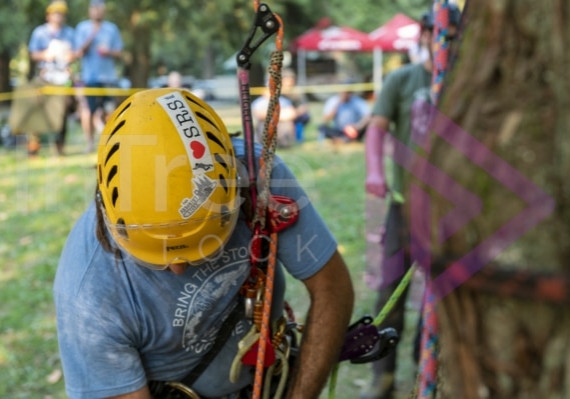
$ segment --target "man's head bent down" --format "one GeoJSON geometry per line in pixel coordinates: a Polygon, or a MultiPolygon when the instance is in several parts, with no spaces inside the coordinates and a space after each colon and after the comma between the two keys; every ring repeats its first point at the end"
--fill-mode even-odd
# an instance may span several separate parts
{"type": "Polygon", "coordinates": [[[98,177],[97,206],[114,243],[124,252],[133,257],[137,264],[159,270],[178,264],[199,264],[216,256],[233,232],[239,212],[239,202],[236,160],[230,137],[222,120],[210,106],[186,90],[165,88],[146,90],[135,94],[126,100],[111,116],[102,134],[98,151],[97,173],[98,177]]]}

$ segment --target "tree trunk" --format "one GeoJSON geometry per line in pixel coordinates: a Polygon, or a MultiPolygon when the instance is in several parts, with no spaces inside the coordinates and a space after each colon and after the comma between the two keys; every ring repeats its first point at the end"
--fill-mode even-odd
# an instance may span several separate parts
{"type": "Polygon", "coordinates": [[[213,79],[215,76],[215,65],[214,67],[215,59],[215,54],[216,54],[213,44],[208,44],[204,51],[204,58],[202,64],[202,70],[201,79],[213,79]]]}
{"type": "Polygon", "coordinates": [[[570,397],[570,317],[568,297],[570,266],[570,187],[568,175],[570,167],[570,5],[567,0],[532,1],[528,0],[474,0],[468,4],[466,25],[457,58],[439,105],[439,111],[467,133],[440,134],[443,125],[450,132],[452,125],[439,122],[432,128],[435,133],[427,159],[467,192],[457,197],[451,183],[431,185],[415,181],[429,195],[431,212],[427,235],[433,267],[432,276],[436,289],[444,296],[437,306],[440,329],[441,398],[474,398],[561,399],[570,397]],[[454,227],[453,222],[465,214],[471,219],[454,227]],[[451,224],[444,219],[458,209],[451,224]]]}
{"type": "Polygon", "coordinates": [[[5,51],[0,52],[0,93],[11,92],[10,77],[10,70],[9,66],[10,60],[10,52],[7,50],[3,50],[5,51]]]}
{"type": "Polygon", "coordinates": [[[135,12],[131,18],[131,32],[133,40],[131,57],[127,66],[129,77],[131,81],[132,87],[137,88],[147,87],[151,67],[150,62],[150,52],[152,31],[151,27],[144,23],[140,22],[141,18],[138,12],[135,12]]]}

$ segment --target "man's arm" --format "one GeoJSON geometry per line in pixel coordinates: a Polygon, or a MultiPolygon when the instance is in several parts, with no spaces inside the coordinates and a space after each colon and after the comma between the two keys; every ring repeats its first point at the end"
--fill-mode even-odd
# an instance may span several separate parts
{"type": "Polygon", "coordinates": [[[329,98],[325,103],[323,110],[323,117],[322,121],[325,125],[332,121],[335,117],[337,112],[340,105],[340,101],[338,97],[334,95],[334,97],[329,98]]]}
{"type": "Polygon", "coordinates": [[[366,191],[379,197],[384,198],[387,190],[384,168],[384,159],[383,155],[384,149],[384,139],[385,135],[388,130],[390,121],[386,117],[373,115],[366,131],[365,138],[366,172],[366,191]]]}
{"type": "Polygon", "coordinates": [[[148,386],[144,386],[144,387],[134,392],[133,392],[123,395],[116,396],[108,398],[106,399],[152,399],[148,386]]]}
{"type": "Polygon", "coordinates": [[[300,399],[304,398],[311,399],[317,398],[322,390],[333,367],[338,361],[341,348],[344,342],[353,307],[354,293],[350,276],[347,267],[339,253],[335,253],[327,263],[318,273],[304,281],[310,295],[311,303],[302,341],[298,366],[289,389],[288,398],[300,399]]]}

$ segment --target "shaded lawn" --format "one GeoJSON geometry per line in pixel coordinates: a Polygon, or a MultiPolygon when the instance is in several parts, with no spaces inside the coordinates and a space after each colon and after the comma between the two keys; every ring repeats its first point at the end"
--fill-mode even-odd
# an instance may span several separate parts
{"type": "MultiPolygon", "coordinates": [[[[67,151],[69,155],[63,158],[54,157],[47,144],[38,158],[28,158],[23,148],[10,151],[0,148],[0,309],[0,397],[61,399],[65,397],[56,337],[55,320],[51,290],[60,251],[73,224],[91,200],[95,186],[95,154],[82,155],[83,141],[79,128],[75,126],[68,139],[67,151]]],[[[298,177],[310,197],[339,242],[339,248],[349,266],[356,292],[354,320],[372,311],[375,295],[363,284],[362,275],[365,265],[364,216],[364,151],[361,143],[337,146],[317,141],[315,123],[307,129],[303,145],[278,152],[298,177]]],[[[369,367],[365,365],[354,366],[342,364],[336,391],[339,399],[356,398],[360,388],[370,377],[369,367]]],[[[302,283],[289,279],[287,296],[299,319],[305,315],[307,300],[302,283]]],[[[239,126],[232,125],[236,111],[234,107],[219,112],[232,120],[227,122],[230,130],[241,130],[239,126]]],[[[400,379],[410,380],[412,369],[410,361],[403,359],[404,371],[400,379]]],[[[318,120],[321,104],[312,104],[314,119],[318,120]]],[[[409,347],[409,343],[403,342],[400,346],[409,347]]]]}

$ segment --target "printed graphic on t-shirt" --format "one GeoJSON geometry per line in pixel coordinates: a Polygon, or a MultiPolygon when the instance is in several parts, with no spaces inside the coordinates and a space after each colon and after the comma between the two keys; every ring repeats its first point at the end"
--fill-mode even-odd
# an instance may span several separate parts
{"type": "Polygon", "coordinates": [[[221,255],[219,261],[210,263],[211,266],[201,267],[195,273],[193,277],[194,283],[185,283],[184,290],[179,293],[173,320],[173,327],[182,327],[182,346],[187,351],[199,354],[209,350],[216,337],[220,324],[218,323],[211,326],[204,331],[201,330],[206,320],[219,319],[223,316],[215,306],[221,299],[229,296],[233,297],[241,285],[249,270],[248,257],[248,248],[244,247],[230,253],[224,251],[221,255]]]}

